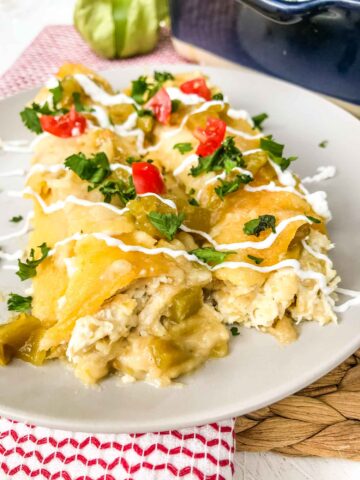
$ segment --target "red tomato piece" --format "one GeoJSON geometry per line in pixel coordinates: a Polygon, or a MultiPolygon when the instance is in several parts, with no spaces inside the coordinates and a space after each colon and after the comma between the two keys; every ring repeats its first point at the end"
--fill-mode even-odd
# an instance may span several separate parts
{"type": "Polygon", "coordinates": [[[188,94],[196,94],[201,97],[208,101],[211,100],[211,92],[207,85],[206,84],[205,79],[201,77],[195,79],[187,81],[180,85],[180,89],[183,93],[188,94]]]}
{"type": "Polygon", "coordinates": [[[164,124],[168,123],[171,114],[172,106],[171,100],[165,88],[161,88],[147,103],[145,107],[153,111],[156,118],[160,123],[164,124]]]}
{"type": "Polygon", "coordinates": [[[224,139],[226,131],[226,123],[220,119],[213,117],[208,117],[205,129],[198,128],[194,131],[194,135],[200,142],[195,153],[200,156],[206,156],[211,155],[214,151],[218,149],[222,143],[224,139]]]}
{"type": "Polygon", "coordinates": [[[43,130],[61,138],[67,138],[80,135],[85,132],[86,124],[86,118],[77,112],[73,106],[69,112],[61,116],[43,115],[40,118],[40,123],[43,130]]]}
{"type": "Polygon", "coordinates": [[[153,193],[160,194],[165,193],[166,189],[163,179],[159,170],[156,166],[150,163],[144,162],[133,162],[132,165],[132,170],[133,180],[135,188],[137,194],[149,193],[153,193]]]}

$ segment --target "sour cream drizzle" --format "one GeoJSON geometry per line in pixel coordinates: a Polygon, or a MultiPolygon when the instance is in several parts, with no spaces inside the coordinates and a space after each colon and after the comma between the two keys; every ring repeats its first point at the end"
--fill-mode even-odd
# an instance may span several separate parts
{"type": "Polygon", "coordinates": [[[122,93],[117,94],[113,95],[108,93],[94,82],[86,75],[82,74],[73,74],[74,78],[80,85],[88,96],[92,98],[93,100],[106,106],[109,106],[121,104],[133,104],[137,105],[134,99],[122,93]]]}
{"type": "Polygon", "coordinates": [[[313,176],[309,176],[304,178],[301,183],[313,183],[318,182],[332,178],[336,175],[336,167],[334,166],[319,166],[317,169],[317,173],[313,176]]]}

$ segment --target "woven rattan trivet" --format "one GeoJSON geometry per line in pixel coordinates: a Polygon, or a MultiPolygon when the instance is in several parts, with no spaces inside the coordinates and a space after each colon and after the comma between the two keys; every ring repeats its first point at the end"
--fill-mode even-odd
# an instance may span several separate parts
{"type": "Polygon", "coordinates": [[[316,382],[296,394],[274,404],[242,417],[237,418],[235,430],[237,451],[271,451],[289,455],[302,456],[339,457],[360,461],[360,349],[342,364],[316,382]]]}

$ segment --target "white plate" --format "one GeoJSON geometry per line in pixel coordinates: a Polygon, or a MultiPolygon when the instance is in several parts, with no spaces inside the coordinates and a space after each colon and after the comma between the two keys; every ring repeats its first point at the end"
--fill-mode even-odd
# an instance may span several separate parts
{"type": "MultiPolygon", "coordinates": [[[[209,361],[206,366],[183,379],[184,387],[157,389],[145,384],[120,385],[116,378],[107,379],[98,389],[85,388],[61,362],[52,362],[39,369],[18,361],[0,370],[0,415],[51,427],[90,432],[135,432],[154,431],[200,424],[249,412],[278,400],[300,389],[326,373],[360,347],[360,307],[355,307],[339,317],[339,324],[321,327],[315,323],[302,326],[299,340],[290,346],[282,347],[270,336],[246,329],[241,329],[241,336],[232,338],[230,355],[223,359],[209,361]]],[[[246,109],[253,115],[266,111],[270,116],[265,128],[286,145],[286,153],[300,156],[293,168],[302,176],[312,175],[318,166],[331,164],[337,167],[337,176],[316,187],[326,189],[334,218],[329,227],[331,237],[337,246],[332,255],[345,287],[360,290],[360,123],[352,116],[314,94],[289,84],[254,73],[247,73],[215,68],[202,68],[228,96],[233,106],[246,109]],[[329,140],[328,148],[323,149],[318,146],[324,139],[329,140]]],[[[33,97],[35,90],[5,100],[0,105],[0,137],[7,140],[29,138],[29,134],[21,124],[19,113],[25,103],[33,97]]],[[[26,211],[28,204],[23,200],[11,199],[1,192],[0,227],[2,233],[21,228],[8,222],[9,217],[26,211]]],[[[108,71],[105,76],[119,89],[145,72],[140,68],[108,71]]],[[[24,166],[29,163],[29,155],[0,154],[0,172],[24,166]]],[[[21,291],[23,287],[12,272],[1,270],[0,275],[0,292],[21,291]]],[[[23,179],[0,179],[0,187],[21,189],[23,179]]],[[[162,66],[157,68],[178,72],[200,67],[186,66],[162,66]]],[[[15,251],[22,243],[17,241],[4,246],[7,251],[15,251]]]]}

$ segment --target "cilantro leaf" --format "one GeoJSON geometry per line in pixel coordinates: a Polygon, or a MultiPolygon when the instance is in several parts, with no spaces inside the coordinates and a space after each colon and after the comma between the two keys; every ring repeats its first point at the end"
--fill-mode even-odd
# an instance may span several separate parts
{"type": "Polygon", "coordinates": [[[163,71],[164,72],[156,71],[154,73],[155,82],[156,81],[160,83],[163,83],[169,80],[174,80],[174,76],[169,72],[163,71]]]}
{"type": "Polygon", "coordinates": [[[138,117],[150,116],[153,117],[154,115],[153,111],[152,110],[140,108],[135,105],[133,105],[137,113],[138,117]]]}
{"type": "Polygon", "coordinates": [[[239,332],[237,327],[236,326],[232,326],[230,329],[230,331],[232,335],[232,336],[236,336],[240,335],[240,332],[239,332]]]}
{"type": "Polygon", "coordinates": [[[57,104],[61,101],[63,94],[63,88],[61,83],[59,82],[57,86],[48,90],[52,93],[53,99],[53,103],[54,109],[56,108],[57,104]]]}
{"type": "Polygon", "coordinates": [[[30,296],[27,297],[19,295],[14,293],[10,293],[9,296],[7,303],[7,307],[9,311],[25,312],[30,310],[32,305],[32,297],[30,296]]]}
{"type": "Polygon", "coordinates": [[[121,179],[115,180],[109,180],[105,182],[100,186],[99,190],[104,196],[104,200],[106,203],[110,203],[113,196],[117,196],[120,200],[123,205],[126,205],[128,202],[136,197],[136,193],[132,177],[129,177],[128,183],[121,179]]]}
{"type": "Polygon", "coordinates": [[[19,216],[13,216],[12,219],[11,217],[9,221],[14,223],[18,223],[23,220],[23,216],[21,215],[17,215],[19,216]]]}
{"type": "Polygon", "coordinates": [[[265,120],[269,118],[268,114],[264,113],[262,113],[252,117],[252,120],[254,124],[254,127],[262,131],[262,124],[265,120]]]}
{"type": "Polygon", "coordinates": [[[175,99],[171,101],[171,113],[174,113],[178,111],[181,105],[181,101],[177,99],[175,99]]]}
{"type": "Polygon", "coordinates": [[[146,76],[141,76],[136,80],[132,81],[131,97],[139,104],[142,105],[146,101],[144,98],[145,93],[148,91],[150,84],[148,81],[146,76]]]}
{"type": "Polygon", "coordinates": [[[241,184],[246,184],[253,180],[253,177],[249,175],[245,174],[241,174],[236,176],[233,180],[228,181],[220,179],[221,185],[215,188],[215,193],[223,200],[225,196],[238,190],[239,189],[241,184]]]}
{"type": "Polygon", "coordinates": [[[312,222],[316,224],[322,223],[321,222],[321,220],[317,218],[307,215],[305,216],[312,222]]]}
{"type": "Polygon", "coordinates": [[[319,143],[319,147],[322,148],[326,148],[328,145],[329,141],[327,140],[323,140],[323,141],[319,143]]]}
{"type": "Polygon", "coordinates": [[[190,174],[195,177],[203,173],[206,173],[212,171],[220,171],[224,169],[226,164],[229,169],[230,164],[234,168],[235,166],[240,167],[244,167],[245,165],[241,151],[236,146],[233,137],[227,137],[219,148],[211,155],[203,157],[199,157],[198,164],[190,169],[190,174]]]}
{"type": "Polygon", "coordinates": [[[29,258],[25,262],[21,262],[21,260],[18,260],[18,265],[19,269],[16,273],[20,278],[23,281],[36,276],[36,268],[48,255],[50,248],[44,243],[37,247],[41,249],[41,257],[35,260],[35,253],[34,249],[31,249],[29,258]]]}
{"type": "Polygon", "coordinates": [[[219,101],[223,101],[224,99],[224,98],[223,94],[219,92],[220,93],[216,93],[212,96],[212,100],[219,101]]]}
{"type": "Polygon", "coordinates": [[[250,260],[254,261],[257,265],[263,262],[263,260],[265,259],[261,258],[251,255],[247,255],[247,256],[250,260]]]}
{"type": "Polygon", "coordinates": [[[186,143],[187,142],[183,143],[178,143],[173,146],[173,149],[177,149],[181,154],[184,154],[190,152],[193,148],[192,144],[190,143],[186,143]]]}
{"type": "Polygon", "coordinates": [[[267,136],[269,137],[264,137],[260,139],[260,148],[267,152],[271,160],[278,165],[281,169],[283,171],[289,167],[290,163],[296,160],[298,158],[293,156],[288,158],[283,157],[284,145],[277,142],[273,140],[271,136],[267,136]]]}
{"type": "Polygon", "coordinates": [[[162,213],[154,211],[148,214],[148,218],[150,222],[167,240],[171,241],[174,237],[181,225],[185,217],[185,216],[182,212],[178,215],[170,213],[162,213]]]}
{"type": "Polygon", "coordinates": [[[245,234],[250,235],[255,235],[257,238],[261,232],[269,228],[271,229],[273,233],[277,233],[276,232],[275,224],[276,220],[275,216],[271,215],[261,215],[257,218],[249,221],[244,224],[243,230],[245,234]]]}
{"type": "Polygon", "coordinates": [[[194,198],[190,198],[188,201],[189,204],[193,206],[200,206],[199,202],[194,198]]]}
{"type": "Polygon", "coordinates": [[[228,255],[236,253],[232,251],[226,252],[217,251],[212,247],[206,247],[202,248],[198,248],[191,251],[189,253],[193,254],[199,259],[204,262],[213,266],[221,263],[225,260],[228,255]]]}
{"type": "Polygon", "coordinates": [[[23,122],[26,127],[37,134],[39,134],[43,131],[37,114],[35,110],[33,108],[27,107],[19,113],[23,122]]]}
{"type": "Polygon", "coordinates": [[[81,102],[81,96],[79,92],[73,92],[72,96],[75,109],[78,112],[90,112],[94,111],[92,108],[85,105],[81,102]]]}
{"type": "Polygon", "coordinates": [[[73,171],[75,173],[83,180],[85,180],[92,184],[89,188],[89,191],[95,188],[103,182],[111,173],[110,165],[107,156],[104,152],[99,152],[88,158],[81,152],[67,157],[64,163],[66,167],[73,171]]]}

